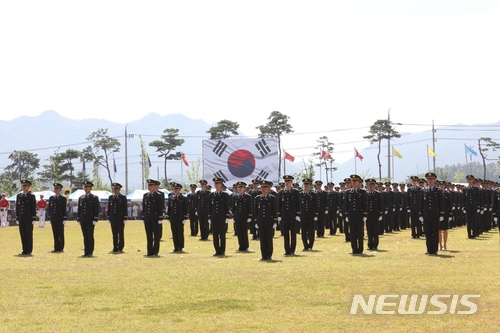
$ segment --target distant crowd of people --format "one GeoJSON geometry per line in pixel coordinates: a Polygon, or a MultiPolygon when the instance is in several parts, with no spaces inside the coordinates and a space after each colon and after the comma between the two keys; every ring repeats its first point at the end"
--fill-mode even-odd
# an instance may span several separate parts
{"type": "MultiPolygon", "coordinates": [[[[379,235],[409,229],[414,239],[426,236],[426,254],[434,255],[447,250],[448,229],[467,225],[467,236],[472,239],[498,226],[498,216],[500,212],[500,190],[497,183],[476,178],[472,175],[467,175],[467,187],[437,180],[434,173],[428,172],[423,179],[412,175],[410,184],[383,183],[371,178],[364,180],[355,173],[337,185],[329,181],[325,186],[321,180],[302,179],[302,187],[289,175],[285,175],[282,182],[273,186],[270,181],[254,179],[250,185],[240,181],[233,184],[231,195],[227,192],[224,180],[216,177],[212,179],[216,191],[211,190],[207,180],[202,180],[197,184],[190,184],[190,191],[187,195],[181,194],[182,184],[171,183],[171,192],[166,200],[164,192],[159,191],[160,182],[148,178],[148,190],[141,203],[131,203],[120,193],[122,186],[118,183],[112,183],[113,194],[104,205],[91,192],[93,183],[84,182],[84,194],[78,199],[78,203],[68,205],[65,197],[61,194],[62,184],[54,183],[54,195],[46,202],[42,196],[38,203],[30,190],[30,180],[21,180],[22,191],[16,198],[16,222],[19,226],[22,245],[21,256],[31,256],[33,248],[33,226],[38,218],[40,227],[44,227],[46,217],[51,223],[54,239],[54,253],[64,252],[64,227],[68,219],[73,217],[81,227],[84,244],[83,257],[92,257],[94,249],[94,228],[99,220],[108,220],[111,225],[113,245],[111,253],[123,253],[125,224],[128,219],[141,219],[145,225],[147,257],[155,257],[159,255],[164,219],[169,221],[172,234],[173,252],[184,252],[184,225],[189,221],[190,236],[200,236],[200,240],[207,241],[211,234],[215,252],[213,256],[225,256],[228,224],[232,219],[239,252],[249,252],[249,238],[260,241],[261,260],[272,260],[273,250],[273,239],[278,230],[284,240],[284,256],[294,256],[297,248],[297,235],[301,236],[303,251],[313,251],[315,237],[323,238],[327,229],[330,235],[344,234],[346,242],[350,242],[353,256],[364,253],[365,230],[367,235],[367,249],[373,251],[379,250],[379,235]]],[[[6,227],[6,212],[9,205],[3,194],[0,203],[1,226],[6,227]]]]}

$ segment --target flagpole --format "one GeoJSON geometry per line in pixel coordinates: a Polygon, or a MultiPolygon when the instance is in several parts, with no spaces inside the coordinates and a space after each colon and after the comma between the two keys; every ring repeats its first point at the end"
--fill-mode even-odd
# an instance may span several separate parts
{"type": "Polygon", "coordinates": [[[464,144],[465,158],[466,164],[466,168],[468,163],[467,160],[467,150],[465,142],[464,144]]]}
{"type": "MultiPolygon", "coordinates": [[[[284,175],[287,175],[286,170],[286,155],[286,151],[284,151],[285,154],[282,155],[284,155],[283,166],[284,175]]],[[[279,182],[279,179],[278,180],[279,182]]]]}
{"type": "Polygon", "coordinates": [[[357,159],[356,153],[356,149],[354,146],[355,160],[355,174],[357,174],[357,162],[356,157],[357,159]]]}
{"type": "Polygon", "coordinates": [[[430,170],[430,166],[429,151],[429,147],[427,144],[427,154],[428,166],[428,170],[430,170]]]}
{"type": "MultiPolygon", "coordinates": [[[[392,158],[392,175],[393,179],[395,179],[395,175],[394,162],[394,153],[393,151],[392,158]]],[[[394,147],[393,148],[394,150],[394,147]]]]}

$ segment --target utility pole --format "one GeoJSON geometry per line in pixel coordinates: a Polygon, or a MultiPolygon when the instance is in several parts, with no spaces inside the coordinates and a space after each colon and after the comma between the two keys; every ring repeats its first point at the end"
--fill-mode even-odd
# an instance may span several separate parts
{"type": "MultiPolygon", "coordinates": [[[[391,142],[391,136],[389,131],[388,136],[388,175],[388,181],[391,181],[391,152],[390,148],[391,142]]],[[[388,114],[388,126],[391,127],[390,114],[391,107],[390,109],[389,107],[388,114]]]]}
{"type": "Polygon", "coordinates": [[[126,196],[129,192],[128,187],[128,138],[127,129],[128,123],[125,127],[125,194],[126,196]]]}

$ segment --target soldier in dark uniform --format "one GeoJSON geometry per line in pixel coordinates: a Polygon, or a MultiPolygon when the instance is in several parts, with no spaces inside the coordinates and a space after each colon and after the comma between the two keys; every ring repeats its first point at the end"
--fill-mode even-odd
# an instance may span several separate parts
{"type": "Polygon", "coordinates": [[[210,193],[209,214],[209,222],[212,226],[213,238],[213,242],[215,250],[214,256],[225,256],[226,242],[226,234],[228,227],[230,204],[230,199],[228,193],[222,191],[223,185],[223,179],[216,177],[213,180],[216,192],[210,193]]]}
{"type": "Polygon", "coordinates": [[[173,195],[171,197],[168,202],[167,214],[167,218],[170,223],[174,248],[172,252],[182,252],[184,247],[184,225],[188,217],[188,203],[187,198],[179,191],[182,189],[182,185],[177,183],[173,183],[171,187],[173,191],[173,195]]]}
{"type": "Polygon", "coordinates": [[[248,228],[248,224],[252,222],[252,213],[253,209],[252,204],[252,198],[249,194],[245,193],[246,182],[239,181],[235,185],[238,192],[233,195],[232,208],[235,230],[238,240],[238,246],[239,244],[238,252],[244,252],[248,251],[249,245],[248,228]]]}
{"type": "Polygon", "coordinates": [[[427,250],[426,254],[433,255],[437,255],[438,250],[439,238],[438,234],[439,230],[439,223],[444,220],[444,210],[443,193],[439,187],[435,186],[437,175],[429,171],[425,176],[428,186],[422,190],[421,205],[421,209],[422,215],[419,219],[423,222],[425,233],[427,250]]]}
{"type": "Polygon", "coordinates": [[[164,198],[157,190],[156,192],[157,181],[152,179],[147,179],[148,187],[148,193],[144,193],[142,204],[143,208],[142,212],[142,216],[145,228],[147,243],[147,257],[157,257],[159,252],[162,233],[162,226],[164,215],[164,198]]]}
{"type": "Polygon", "coordinates": [[[375,190],[376,180],[372,178],[370,178],[365,181],[367,188],[367,214],[366,227],[368,239],[367,245],[369,250],[378,250],[379,240],[379,229],[383,214],[384,210],[382,198],[382,195],[379,191],[375,190]]]}
{"type": "Polygon", "coordinates": [[[127,202],[126,196],[120,193],[122,185],[116,182],[112,184],[113,195],[109,196],[108,202],[107,217],[110,222],[113,240],[113,248],[111,252],[115,254],[119,253],[123,253],[124,243],[124,230],[125,224],[128,219],[127,202]]]}
{"type": "Polygon", "coordinates": [[[30,190],[31,182],[28,180],[21,180],[22,193],[19,193],[16,198],[16,223],[19,224],[19,229],[22,245],[22,253],[18,254],[21,256],[31,256],[33,247],[33,226],[36,220],[36,200],[35,195],[32,194],[30,190]]]}
{"type": "Polygon", "coordinates": [[[299,192],[292,187],[293,176],[288,175],[283,176],[284,182],[284,188],[278,193],[277,208],[278,209],[277,213],[278,219],[284,239],[285,256],[290,255],[294,255],[296,247],[297,229],[297,222],[300,221],[301,207],[300,209],[301,200],[299,192]]]}
{"type": "Polygon", "coordinates": [[[275,196],[269,193],[272,182],[264,180],[260,183],[262,194],[255,197],[255,207],[254,207],[256,227],[259,231],[260,239],[260,245],[262,257],[261,260],[272,260],[273,248],[273,240],[274,230],[277,226],[277,202],[275,196]]]}
{"type": "Polygon", "coordinates": [[[306,178],[302,180],[304,189],[300,192],[301,204],[300,203],[301,211],[301,234],[302,240],[304,247],[303,251],[312,250],[314,243],[315,238],[315,234],[314,225],[318,218],[318,214],[317,210],[318,206],[317,201],[317,196],[315,192],[311,191],[311,187],[312,179],[306,178]]]}
{"type": "Polygon", "coordinates": [[[346,210],[347,214],[346,219],[350,226],[352,252],[350,254],[363,254],[364,224],[367,218],[367,195],[365,190],[361,187],[363,180],[357,175],[354,174],[350,176],[352,184],[352,189],[347,192],[347,197],[346,210]]]}
{"type": "Polygon", "coordinates": [[[352,187],[352,183],[350,178],[345,178],[343,184],[344,182],[344,187],[341,192],[340,202],[342,222],[346,242],[350,242],[351,241],[350,234],[350,230],[349,223],[346,219],[347,213],[346,209],[347,201],[347,194],[352,187]]]}
{"type": "Polygon", "coordinates": [[[323,191],[322,187],[323,183],[320,179],[315,182],[315,189],[317,196],[318,206],[317,210],[318,214],[318,219],[316,225],[317,234],[316,234],[318,238],[324,238],[326,217],[328,213],[327,206],[327,192],[323,191]]]}
{"type": "MultiPolygon", "coordinates": [[[[248,193],[252,198],[252,207],[256,206],[255,205],[255,198],[262,193],[260,189],[258,188],[260,183],[258,179],[253,179],[252,182],[252,189],[250,189],[248,193]]],[[[252,235],[252,240],[258,240],[259,238],[259,230],[255,228],[255,226],[252,222],[250,225],[250,232],[253,236],[252,235]]],[[[254,217],[256,212],[252,212],[254,217]]]]}
{"type": "Polygon", "coordinates": [[[401,193],[399,190],[399,184],[397,183],[392,183],[393,203],[393,230],[396,231],[400,231],[401,220],[402,204],[401,193]]]}
{"type": "Polygon", "coordinates": [[[480,196],[479,189],[474,183],[475,177],[472,175],[467,175],[466,178],[469,185],[463,188],[464,198],[464,202],[463,211],[466,217],[467,228],[468,238],[472,239],[478,237],[478,217],[480,213],[481,200],[480,196]]]}
{"type": "Polygon", "coordinates": [[[66,210],[67,199],[61,194],[62,184],[58,183],[53,184],[55,194],[50,197],[48,203],[48,212],[49,220],[51,224],[53,233],[54,243],[54,249],[50,252],[55,253],[59,253],[63,252],[65,243],[64,232],[64,227],[66,223],[67,215],[67,208],[66,210]]]}
{"type": "Polygon", "coordinates": [[[439,250],[444,251],[448,250],[446,247],[448,235],[449,224],[452,219],[452,198],[451,193],[446,187],[446,181],[439,181],[438,183],[441,190],[443,194],[443,212],[444,210],[443,220],[439,224],[439,233],[438,231],[439,239],[439,250]]]}
{"type": "Polygon", "coordinates": [[[190,230],[191,234],[189,234],[193,237],[197,236],[199,228],[198,218],[197,213],[197,192],[196,194],[197,185],[195,184],[190,184],[190,188],[191,192],[187,194],[188,210],[188,214],[190,222],[190,230]]]}
{"type": "Polygon", "coordinates": [[[85,181],[83,184],[85,194],[81,196],[78,201],[77,221],[81,227],[84,243],[84,253],[81,257],[92,257],[94,249],[94,230],[99,218],[100,209],[99,198],[91,193],[93,183],[89,181],[85,181]]]}
{"type": "Polygon", "coordinates": [[[383,193],[384,197],[385,211],[385,223],[385,232],[390,233],[392,233],[394,229],[395,202],[395,195],[391,188],[391,182],[388,181],[384,183],[386,189],[383,193]]]}
{"type": "Polygon", "coordinates": [[[208,222],[209,218],[210,192],[207,187],[207,181],[203,179],[199,181],[201,188],[196,194],[197,214],[199,220],[200,228],[200,240],[204,241],[208,240],[209,232],[209,224],[208,222]]]}

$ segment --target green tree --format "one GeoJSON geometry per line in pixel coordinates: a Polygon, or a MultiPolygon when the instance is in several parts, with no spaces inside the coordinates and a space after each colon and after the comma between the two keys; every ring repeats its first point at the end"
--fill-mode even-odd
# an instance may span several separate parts
{"type": "Polygon", "coordinates": [[[278,178],[281,179],[281,171],[282,155],[281,142],[281,138],[283,134],[287,134],[293,132],[292,126],[289,123],[290,116],[285,115],[278,111],[272,111],[268,118],[268,124],[262,125],[255,127],[260,131],[259,138],[277,138],[278,144],[278,156],[279,160],[278,173],[278,178]]]}
{"type": "Polygon", "coordinates": [[[238,131],[237,131],[240,125],[236,122],[231,121],[227,120],[222,120],[217,123],[217,125],[212,127],[206,132],[210,134],[210,140],[224,139],[228,138],[232,135],[229,134],[237,135],[239,134],[238,131]]]}
{"type": "Polygon", "coordinates": [[[379,119],[371,126],[369,131],[369,135],[363,137],[364,139],[368,139],[371,144],[378,142],[378,152],[377,156],[379,169],[379,179],[382,180],[382,173],[381,169],[382,165],[380,159],[381,148],[381,144],[382,140],[402,137],[395,129],[392,122],[387,119],[379,119]]]}
{"type": "Polygon", "coordinates": [[[313,159],[309,159],[307,165],[305,161],[303,161],[304,165],[304,169],[302,169],[300,173],[297,173],[293,175],[294,179],[296,179],[296,182],[300,183],[304,178],[309,178],[312,180],[314,180],[315,175],[313,159]]]}
{"type": "Polygon", "coordinates": [[[191,164],[190,168],[186,170],[189,185],[190,184],[197,184],[198,186],[198,182],[202,179],[203,175],[201,165],[201,158],[197,158],[199,159],[195,163],[191,163],[191,164]]]}
{"type": "Polygon", "coordinates": [[[34,173],[39,167],[40,160],[37,156],[39,155],[26,151],[15,151],[10,154],[8,158],[13,162],[5,167],[5,171],[8,176],[11,180],[19,180],[19,182],[23,179],[29,179],[34,182],[34,173]]]}
{"type": "Polygon", "coordinates": [[[149,146],[155,147],[157,152],[160,154],[157,156],[164,159],[164,180],[168,182],[167,171],[167,160],[178,160],[182,157],[180,151],[174,154],[170,153],[178,147],[184,144],[185,140],[178,138],[178,134],[179,130],[174,128],[168,128],[163,131],[164,134],[161,137],[162,140],[155,140],[149,143],[149,146]]]}
{"type": "Polygon", "coordinates": [[[79,160],[83,154],[80,151],[72,149],[68,149],[64,152],[59,152],[56,150],[53,155],[48,158],[49,163],[42,166],[45,169],[38,173],[42,181],[49,181],[51,182],[56,181],[61,183],[65,181],[69,183],[71,188],[75,177],[74,172],[74,160],[79,160]]]}
{"type": "Polygon", "coordinates": [[[93,162],[99,166],[102,166],[106,171],[108,176],[110,188],[113,181],[111,174],[110,158],[112,154],[120,151],[120,142],[116,138],[110,137],[107,133],[109,129],[102,129],[102,128],[90,134],[86,139],[94,144],[86,148],[86,152],[88,152],[90,157],[93,162]]]}
{"type": "Polygon", "coordinates": [[[145,182],[148,178],[149,180],[150,170],[150,166],[151,168],[149,156],[147,152],[145,143],[143,139],[142,140],[142,135],[139,135],[141,150],[141,155],[142,175],[142,185],[144,189],[145,187],[145,182]]]}
{"type": "Polygon", "coordinates": [[[478,141],[479,148],[479,152],[481,156],[483,164],[483,179],[486,179],[486,175],[487,169],[486,164],[486,160],[488,160],[487,156],[489,155],[485,154],[488,152],[491,147],[492,151],[496,151],[500,149],[500,144],[494,142],[491,138],[487,137],[481,137],[478,141]],[[481,141],[485,141],[485,147],[484,149],[481,145],[481,141]]]}

